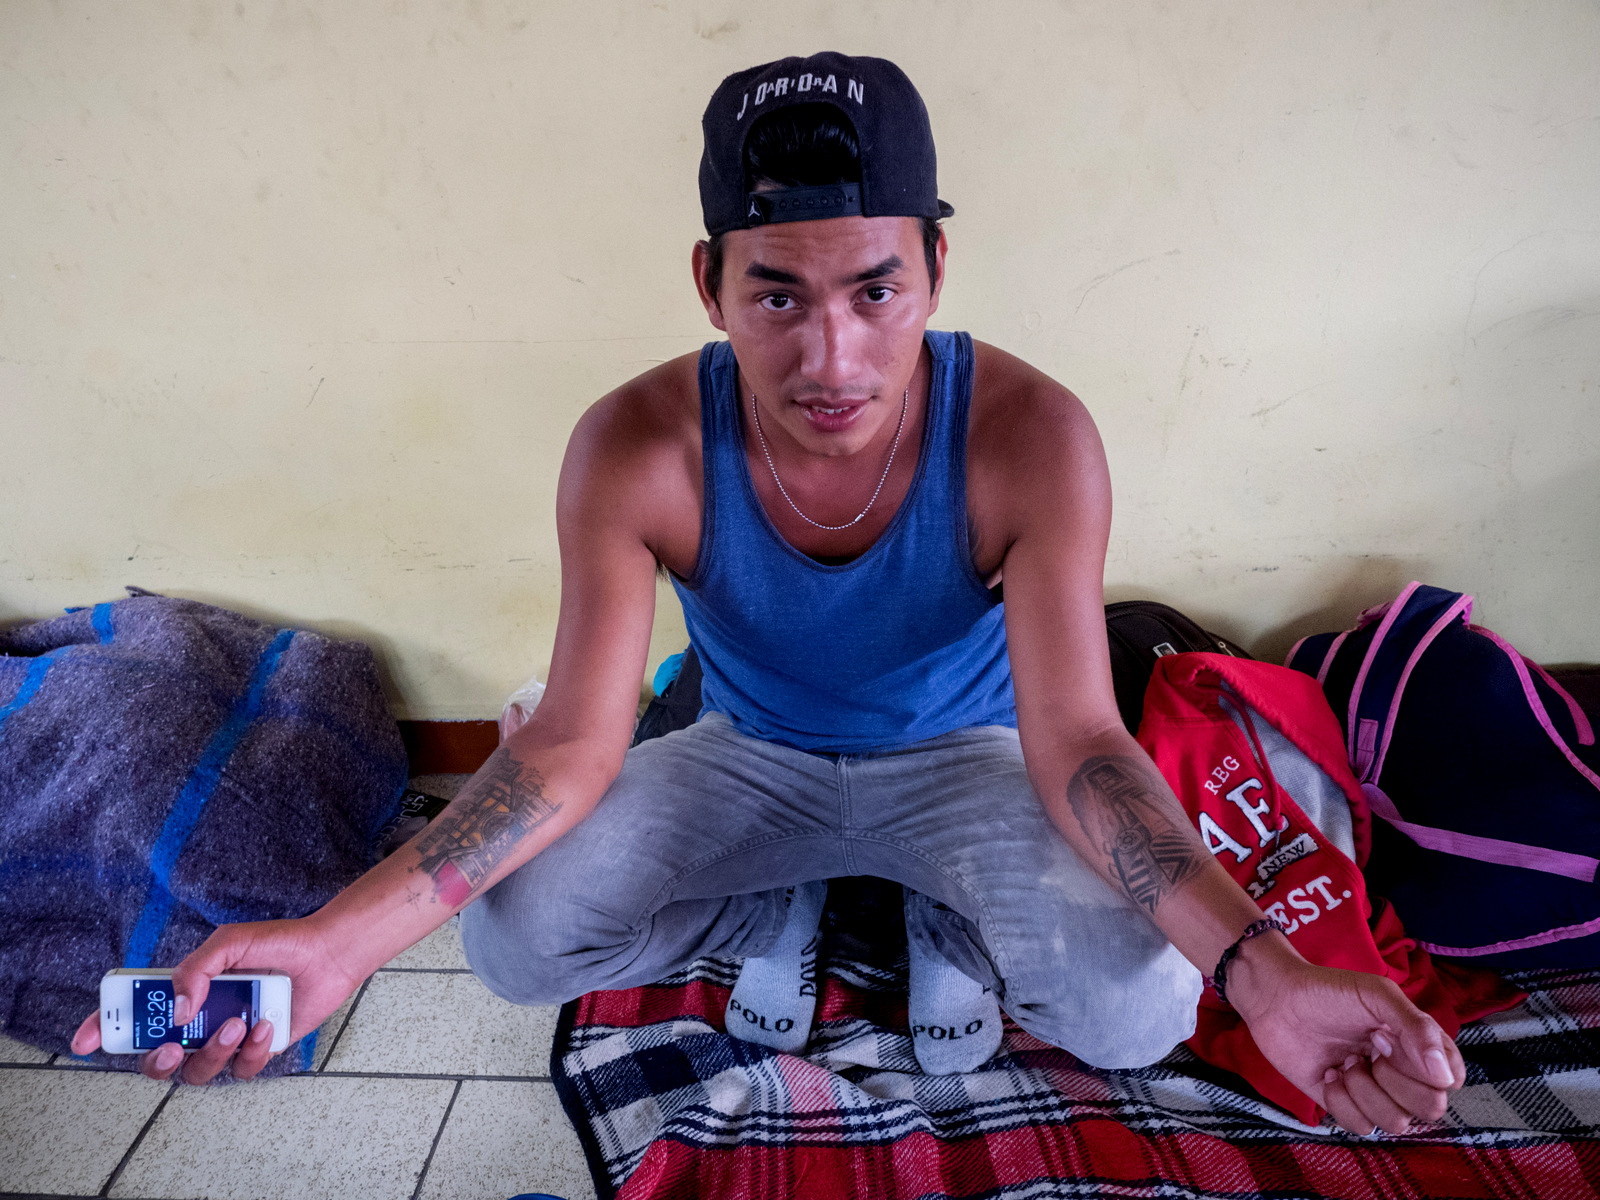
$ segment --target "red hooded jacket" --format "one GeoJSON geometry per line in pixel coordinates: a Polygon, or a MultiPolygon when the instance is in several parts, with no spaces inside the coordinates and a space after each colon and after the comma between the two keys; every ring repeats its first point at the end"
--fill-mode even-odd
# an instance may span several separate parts
{"type": "MultiPolygon", "coordinates": [[[[1409,937],[1386,901],[1370,902],[1360,868],[1370,849],[1370,812],[1346,758],[1342,730],[1314,678],[1284,667],[1211,653],[1187,653],[1160,658],[1149,686],[1138,738],[1184,805],[1212,853],[1268,914],[1286,923],[1290,942],[1309,962],[1385,975],[1453,1038],[1463,1023],[1513,1006],[1526,996],[1487,970],[1436,962],[1409,937]],[[1304,781],[1319,770],[1348,800],[1350,829],[1337,835],[1353,845],[1353,860],[1313,821],[1274,775],[1273,752],[1284,774],[1304,781]],[[1294,763],[1274,730],[1304,756],[1294,763]],[[1278,748],[1269,753],[1263,736],[1278,748]]],[[[1201,997],[1196,1033],[1186,1043],[1205,1061],[1236,1071],[1264,1096],[1307,1124],[1319,1124],[1324,1111],[1265,1060],[1239,1015],[1208,987],[1201,997]]],[[[1328,828],[1342,827],[1343,812],[1323,809],[1328,828]]],[[[1324,781],[1321,803],[1337,795],[1324,781]]]]}

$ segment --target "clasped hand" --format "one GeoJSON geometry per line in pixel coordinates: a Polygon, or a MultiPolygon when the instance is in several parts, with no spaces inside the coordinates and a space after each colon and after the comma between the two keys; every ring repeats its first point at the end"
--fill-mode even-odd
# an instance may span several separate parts
{"type": "Polygon", "coordinates": [[[1236,994],[1232,974],[1229,990],[1262,1054],[1294,1085],[1318,1102],[1344,1130],[1366,1137],[1381,1130],[1393,1134],[1405,1133],[1414,1122],[1439,1120],[1448,1108],[1449,1093],[1463,1085],[1466,1070],[1457,1046],[1432,1018],[1415,1007],[1394,982],[1382,976],[1298,963],[1283,971],[1261,972],[1236,994]]]}

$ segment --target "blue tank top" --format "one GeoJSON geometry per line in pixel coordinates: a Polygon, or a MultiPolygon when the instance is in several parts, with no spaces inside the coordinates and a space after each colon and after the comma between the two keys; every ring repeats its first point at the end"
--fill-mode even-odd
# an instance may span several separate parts
{"type": "Polygon", "coordinates": [[[852,753],[903,746],[968,726],[1017,724],[1002,608],[975,573],[968,541],[965,487],[966,436],[973,377],[973,348],[968,334],[928,331],[924,337],[933,357],[929,400],[916,476],[891,523],[865,553],[844,565],[825,565],[798,551],[777,532],[756,495],[745,451],[734,354],[726,341],[706,345],[699,362],[704,468],[703,524],[694,575],[673,581],[703,670],[702,711],[724,713],[742,733],[809,751],[852,753]]]}

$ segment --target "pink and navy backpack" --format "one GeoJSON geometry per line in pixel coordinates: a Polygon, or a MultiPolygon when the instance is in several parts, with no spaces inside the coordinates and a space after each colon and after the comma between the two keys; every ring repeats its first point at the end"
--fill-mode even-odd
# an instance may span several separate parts
{"type": "Polygon", "coordinates": [[[1407,929],[1428,951],[1501,968],[1600,966],[1600,755],[1590,717],[1554,679],[1498,636],[1470,623],[1472,596],[1412,582],[1393,601],[1362,613],[1354,630],[1306,637],[1291,650],[1286,664],[1316,678],[1343,727],[1349,759],[1374,816],[1372,850],[1366,869],[1370,891],[1389,897],[1407,929]]]}

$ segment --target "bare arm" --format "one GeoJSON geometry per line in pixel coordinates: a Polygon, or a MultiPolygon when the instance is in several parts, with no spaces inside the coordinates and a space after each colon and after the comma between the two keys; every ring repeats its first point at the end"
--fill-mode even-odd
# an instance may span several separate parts
{"type": "MultiPolygon", "coordinates": [[[[974,446],[974,454],[993,453],[1006,465],[1004,486],[985,489],[981,479],[999,476],[974,464],[975,502],[989,502],[989,531],[1002,530],[1007,629],[1022,745],[1030,779],[1054,824],[1077,853],[1151,918],[1190,963],[1209,975],[1221,955],[1262,912],[1205,848],[1177,797],[1120,721],[1112,688],[1102,606],[1102,580],[1110,520],[1110,485],[1100,441],[1088,414],[1070,393],[1018,364],[1010,425],[974,446]]],[[[1364,1134],[1375,1126],[1399,1133],[1415,1118],[1436,1119],[1464,1075],[1454,1044],[1387,979],[1308,965],[1280,933],[1246,942],[1230,970],[1228,993],[1264,1053],[1285,1076],[1324,1105],[1347,1128],[1364,1134]]]]}
{"type": "Polygon", "coordinates": [[[557,523],[562,555],[562,591],[557,633],[545,694],[531,718],[499,748],[425,831],[316,914],[334,931],[335,952],[363,976],[412,944],[586,818],[620,768],[631,735],[654,611],[656,561],[639,518],[653,507],[638,490],[652,486],[651,472],[637,461],[636,435],[627,404],[614,397],[589,410],[574,433],[564,462],[557,501],[557,523]]]}
{"type": "MultiPolygon", "coordinates": [[[[605,399],[584,416],[569,443],[559,486],[557,522],[562,554],[562,599],[546,694],[532,718],[499,748],[422,834],[351,884],[319,911],[299,920],[224,926],[173,970],[179,1024],[203,1003],[212,977],[225,970],[275,969],[289,972],[293,986],[291,1041],[317,1027],[372,972],[431,931],[584,819],[620,769],[631,734],[654,610],[656,560],[639,517],[664,507],[641,493],[661,484],[649,466],[651,437],[636,418],[638,407],[625,396],[605,399]]],[[[205,1082],[232,1060],[235,1077],[247,1078],[259,1071],[269,1058],[270,1028],[264,1021],[245,1040],[243,1023],[233,1019],[186,1062],[173,1046],[146,1055],[140,1069],[162,1079],[181,1066],[187,1082],[205,1082]]],[[[98,1013],[86,1020],[74,1039],[74,1050],[84,1054],[99,1046],[98,1013]]]]}
{"type": "Polygon", "coordinates": [[[1052,820],[1077,853],[1149,915],[1188,960],[1208,974],[1226,947],[1262,913],[1205,848],[1182,806],[1148,757],[1127,732],[1116,709],[1104,626],[1102,581],[1110,518],[1110,483],[1100,442],[1091,419],[1076,398],[1042,378],[1033,391],[1019,399],[1019,421],[1007,447],[1008,544],[1004,556],[1006,620],[1021,739],[1030,779],[1052,820]]]}
{"type": "Polygon", "coordinates": [[[1131,899],[1154,917],[1164,900],[1201,871],[1204,863],[1187,828],[1176,823],[1165,796],[1145,764],[1133,755],[1102,754],[1086,759],[1068,783],[1067,794],[1074,818],[1092,843],[1107,856],[1111,876],[1131,899]]]}

